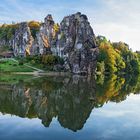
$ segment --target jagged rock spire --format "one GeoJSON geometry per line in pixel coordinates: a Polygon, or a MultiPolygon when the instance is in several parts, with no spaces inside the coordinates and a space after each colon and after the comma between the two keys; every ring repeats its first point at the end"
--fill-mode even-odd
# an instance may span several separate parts
{"type": "Polygon", "coordinates": [[[45,17],[44,22],[46,25],[53,25],[54,23],[54,21],[51,14],[49,14],[45,17]]]}
{"type": "Polygon", "coordinates": [[[51,14],[49,14],[45,17],[44,22],[45,23],[42,23],[40,30],[38,39],[39,41],[40,54],[50,54],[51,52],[52,43],[54,34],[55,34],[54,29],[54,21],[51,14]]]}
{"type": "Polygon", "coordinates": [[[62,21],[60,25],[61,33],[62,36],[60,40],[61,44],[62,42],[63,52],[66,57],[66,63],[67,67],[71,72],[75,73],[79,74],[77,73],[93,74],[95,70],[96,66],[96,59],[98,51],[95,40],[95,36],[93,30],[88,21],[88,20],[87,16],[82,14],[79,11],[78,13],[65,17],[62,21]]]}
{"type": "Polygon", "coordinates": [[[20,23],[17,29],[16,29],[14,37],[12,42],[13,42],[12,46],[14,51],[14,55],[17,56],[17,55],[26,56],[27,54],[29,55],[31,54],[30,49],[31,51],[33,41],[33,37],[32,37],[30,29],[27,22],[23,22],[21,23],[20,23]]]}

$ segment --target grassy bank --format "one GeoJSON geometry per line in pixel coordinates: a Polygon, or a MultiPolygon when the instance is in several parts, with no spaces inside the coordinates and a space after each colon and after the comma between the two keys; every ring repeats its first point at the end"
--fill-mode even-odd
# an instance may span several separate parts
{"type": "Polygon", "coordinates": [[[20,81],[27,81],[33,78],[33,76],[31,75],[21,75],[7,74],[2,74],[2,76],[0,78],[0,83],[10,83],[8,84],[18,83],[20,81]]]}
{"type": "Polygon", "coordinates": [[[35,70],[24,65],[20,65],[18,62],[11,60],[3,60],[1,61],[0,62],[0,72],[8,72],[6,73],[10,72],[8,73],[15,72],[32,72],[35,70]]]}

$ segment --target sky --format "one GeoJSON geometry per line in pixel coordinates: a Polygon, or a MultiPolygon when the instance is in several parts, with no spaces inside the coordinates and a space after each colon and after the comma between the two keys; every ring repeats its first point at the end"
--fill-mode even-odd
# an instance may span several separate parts
{"type": "Polygon", "coordinates": [[[95,35],[101,35],[105,36],[108,40],[115,42],[122,41],[127,43],[133,51],[139,50],[140,51],[140,16],[140,0],[1,0],[0,3],[0,24],[7,23],[12,23],[12,21],[17,22],[35,20],[39,21],[43,21],[45,16],[48,14],[52,14],[53,17],[55,21],[56,22],[60,23],[62,20],[64,16],[70,15],[77,12],[81,12],[82,14],[86,14],[88,18],[90,23],[93,28],[95,35]]]}

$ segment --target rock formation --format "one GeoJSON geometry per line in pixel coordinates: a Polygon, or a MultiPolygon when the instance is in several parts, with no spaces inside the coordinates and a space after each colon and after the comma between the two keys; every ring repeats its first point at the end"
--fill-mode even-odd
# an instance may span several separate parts
{"type": "Polygon", "coordinates": [[[64,18],[60,25],[61,32],[60,45],[63,49],[62,50],[63,55],[66,59],[65,63],[65,67],[69,69],[72,72],[77,74],[81,73],[86,74],[90,74],[90,75],[94,73],[96,66],[96,59],[98,52],[97,46],[96,45],[95,36],[91,27],[88,21],[88,19],[86,15],[82,15],[82,14],[78,12],[78,13],[72,15],[64,18]]]}
{"type": "Polygon", "coordinates": [[[91,27],[88,21],[88,19],[86,15],[82,15],[82,14],[78,12],[78,13],[65,17],[60,24],[60,29],[58,25],[58,28],[56,32],[55,28],[54,28],[56,24],[55,24],[51,15],[48,15],[45,19],[40,29],[40,32],[38,38],[40,54],[46,54],[51,53],[55,55],[57,55],[63,58],[64,58],[65,62],[64,67],[66,71],[69,71],[76,74],[86,74],[90,75],[94,74],[96,66],[96,60],[98,52],[98,49],[96,45],[95,36],[91,27]]]}
{"type": "Polygon", "coordinates": [[[44,20],[44,24],[43,22],[40,28],[40,31],[38,35],[39,53],[42,54],[47,54],[51,53],[51,48],[53,44],[53,40],[55,36],[55,32],[54,27],[55,24],[51,15],[49,13],[49,16],[48,14],[44,20]]]}
{"type": "MultiPolygon", "coordinates": [[[[96,67],[96,60],[98,53],[98,48],[96,45],[95,36],[93,30],[88,21],[88,19],[86,15],[82,15],[79,11],[78,13],[65,17],[64,18],[60,24],[55,24],[54,20],[50,14],[44,19],[44,23],[41,24],[40,28],[36,33],[35,31],[35,35],[32,34],[32,30],[29,26],[27,22],[23,22],[19,24],[17,28],[16,28],[12,38],[8,43],[10,44],[13,49],[15,57],[16,56],[37,55],[44,55],[51,54],[56,55],[64,59],[65,64],[64,62],[63,68],[67,71],[77,74],[86,74],[90,75],[94,74],[96,67]]],[[[4,42],[6,45],[5,41],[0,41],[2,43],[4,42]]]]}
{"type": "Polygon", "coordinates": [[[34,40],[31,34],[30,29],[28,26],[28,23],[26,22],[22,22],[24,23],[20,23],[18,28],[16,29],[14,37],[12,41],[13,44],[12,45],[15,56],[20,56],[18,55],[23,56],[30,55],[31,53],[30,51],[32,47],[33,40],[34,40]]]}

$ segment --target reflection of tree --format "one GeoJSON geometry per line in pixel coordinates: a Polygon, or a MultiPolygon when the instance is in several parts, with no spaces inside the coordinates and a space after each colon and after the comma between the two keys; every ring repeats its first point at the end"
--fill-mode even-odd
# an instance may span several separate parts
{"type": "Polygon", "coordinates": [[[97,92],[96,93],[96,99],[98,104],[100,104],[97,106],[100,106],[104,104],[106,102],[111,101],[116,102],[120,102],[126,99],[129,94],[132,93],[139,93],[140,91],[140,77],[139,75],[136,77],[132,75],[131,76],[126,75],[122,77],[118,77],[115,75],[111,75],[113,76],[106,77],[103,83],[104,84],[97,84],[96,87],[97,92]]]}
{"type": "Polygon", "coordinates": [[[30,117],[28,118],[39,117],[41,120],[45,127],[49,126],[53,118],[53,117],[57,117],[62,127],[68,128],[74,131],[79,130],[82,128],[89,116],[93,108],[102,106],[105,103],[109,101],[118,102],[125,100],[130,93],[139,93],[140,89],[140,80],[139,76],[134,78],[135,77],[126,76],[122,78],[112,75],[112,76],[104,78],[104,82],[98,81],[95,87],[95,79],[89,79],[75,76],[70,78],[66,77],[60,77],[44,78],[36,79],[31,82],[30,81],[26,82],[21,81],[16,84],[4,84],[0,83],[0,112],[5,113],[13,114],[17,115],[21,117],[30,117]]]}
{"type": "Polygon", "coordinates": [[[140,91],[140,77],[138,74],[137,76],[131,75],[126,75],[125,78],[125,83],[121,86],[123,87],[119,90],[119,94],[114,98],[114,97],[110,100],[116,102],[120,102],[124,100],[126,100],[127,96],[131,94],[131,93],[138,94],[140,91]]]}
{"type": "Polygon", "coordinates": [[[116,75],[112,75],[110,76],[105,78],[105,82],[102,84],[97,84],[96,101],[97,99],[98,106],[102,106],[105,102],[111,101],[109,100],[114,97],[115,98],[119,93],[119,92],[121,89],[125,81],[125,79],[123,78],[117,77],[116,75]]]}

